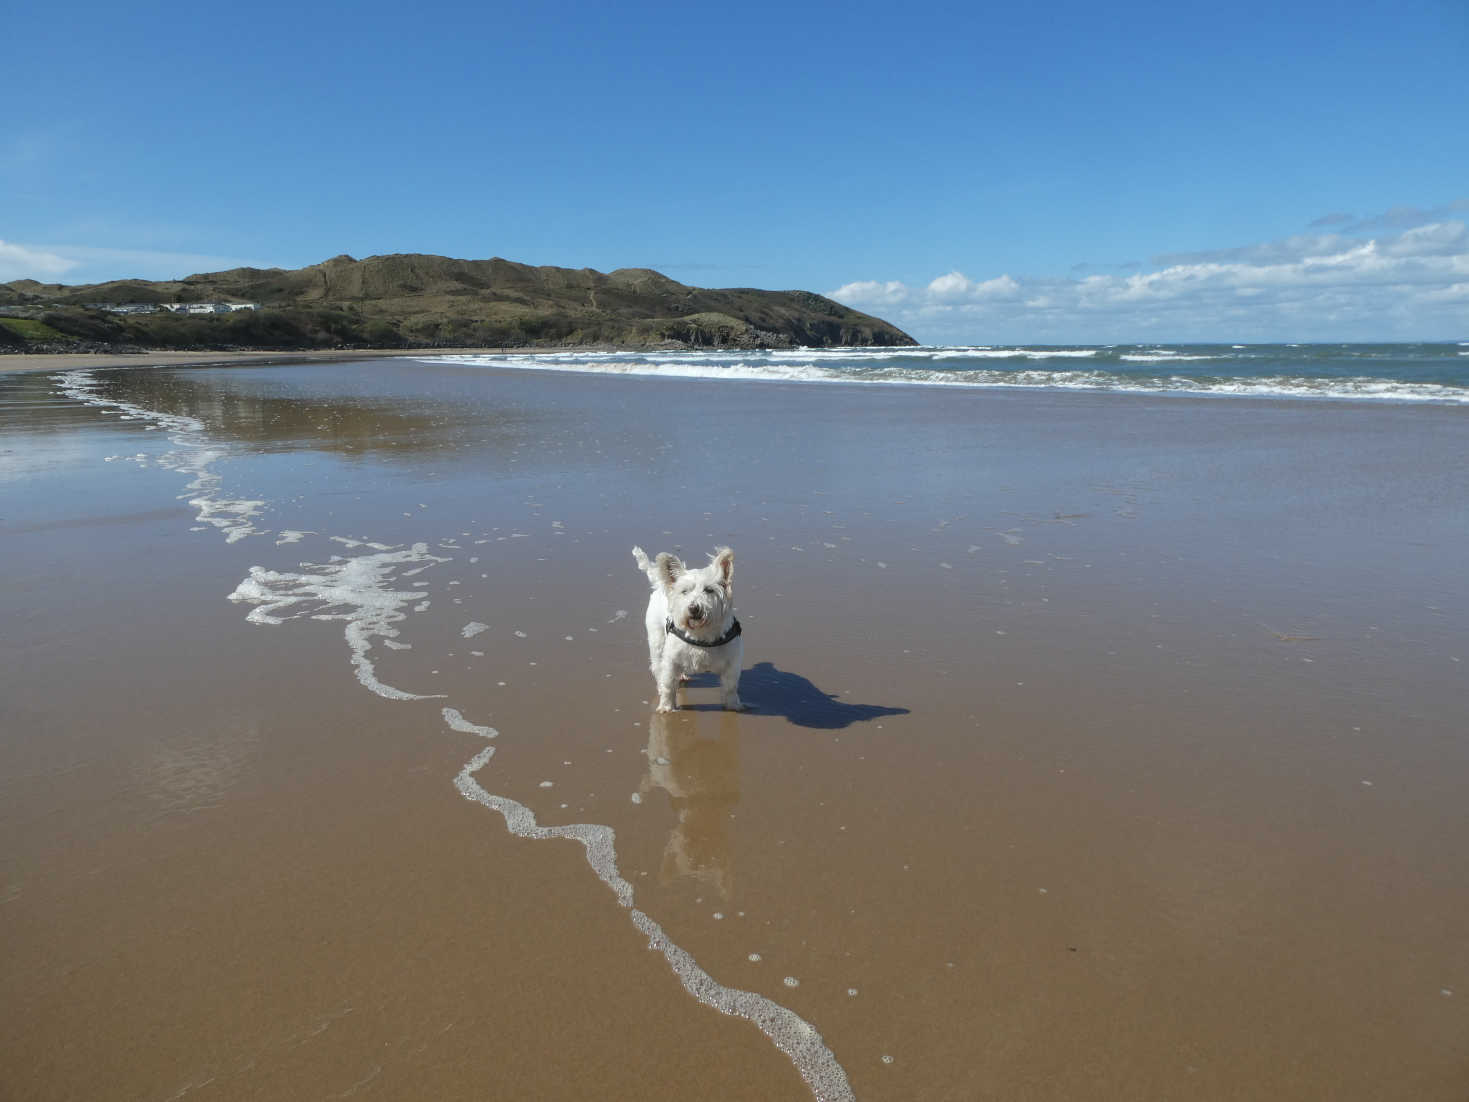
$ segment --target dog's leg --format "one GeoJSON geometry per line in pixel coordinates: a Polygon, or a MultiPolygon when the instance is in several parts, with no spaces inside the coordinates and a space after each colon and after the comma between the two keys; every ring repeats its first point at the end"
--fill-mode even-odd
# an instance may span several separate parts
{"type": "Polygon", "coordinates": [[[737,669],[721,677],[721,686],[724,709],[732,711],[743,711],[748,710],[748,706],[741,701],[738,692],[739,669],[737,669]]]}
{"type": "Polygon", "coordinates": [[[650,617],[646,624],[649,652],[649,664],[650,670],[656,681],[659,677],[666,634],[661,623],[657,623],[650,617]]]}
{"type": "Polygon", "coordinates": [[[665,626],[667,613],[666,601],[660,592],[655,590],[650,596],[645,613],[645,624],[649,653],[649,667],[655,683],[659,681],[667,635],[665,626]]]}
{"type": "Polygon", "coordinates": [[[668,663],[654,670],[654,674],[659,698],[657,712],[666,713],[676,711],[678,707],[676,696],[678,684],[678,671],[672,663],[668,663]]]}
{"type": "Polygon", "coordinates": [[[738,691],[738,687],[742,666],[742,641],[737,639],[733,645],[733,649],[724,668],[719,675],[724,709],[732,711],[745,711],[748,706],[741,702],[738,691]]]}

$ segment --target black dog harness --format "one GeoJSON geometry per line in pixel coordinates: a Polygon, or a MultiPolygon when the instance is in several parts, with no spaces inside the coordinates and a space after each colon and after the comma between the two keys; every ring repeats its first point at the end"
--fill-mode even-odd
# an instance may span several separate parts
{"type": "Polygon", "coordinates": [[[725,645],[741,634],[742,630],[739,621],[735,619],[731,627],[725,634],[715,641],[709,642],[700,641],[691,637],[682,631],[669,619],[666,623],[666,633],[673,635],[682,641],[691,645],[702,648],[715,648],[725,645]]]}

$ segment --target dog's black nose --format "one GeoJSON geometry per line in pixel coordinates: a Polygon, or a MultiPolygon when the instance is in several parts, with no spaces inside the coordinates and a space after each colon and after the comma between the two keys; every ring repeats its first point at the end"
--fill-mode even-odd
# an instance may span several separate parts
{"type": "Polygon", "coordinates": [[[703,611],[700,605],[694,604],[689,606],[689,614],[691,618],[698,619],[703,617],[703,611]]]}

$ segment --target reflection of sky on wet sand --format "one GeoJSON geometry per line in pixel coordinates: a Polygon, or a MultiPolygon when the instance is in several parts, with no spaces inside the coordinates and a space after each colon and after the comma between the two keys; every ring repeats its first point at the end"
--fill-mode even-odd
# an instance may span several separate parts
{"type": "Polygon", "coordinates": [[[95,450],[91,444],[71,435],[32,433],[23,438],[9,436],[0,447],[0,482],[14,482],[34,476],[48,470],[81,465],[92,460],[95,450]]]}
{"type": "Polygon", "coordinates": [[[450,445],[454,418],[450,409],[404,407],[389,400],[292,390],[284,375],[261,386],[262,372],[290,370],[283,368],[232,371],[228,369],[96,371],[100,384],[98,396],[164,413],[194,417],[205,424],[211,436],[255,446],[262,450],[307,448],[348,453],[379,452],[386,454],[420,452],[450,445]]]}
{"type": "MultiPolygon", "coordinates": [[[[253,453],[286,453],[384,460],[398,473],[427,460],[477,479],[489,475],[511,479],[593,471],[609,478],[643,472],[650,456],[666,456],[668,447],[655,418],[646,425],[628,422],[611,431],[588,432],[588,420],[602,414],[602,397],[571,381],[563,403],[547,403],[542,395],[526,395],[527,380],[510,379],[503,385],[485,386],[481,370],[404,361],[234,368],[172,368],[92,371],[97,398],[200,421],[211,439],[227,448],[242,447],[253,453]]],[[[58,429],[80,416],[95,425],[96,411],[56,410],[58,429]]],[[[423,472],[414,469],[407,476],[417,480],[423,472]]]]}
{"type": "Polygon", "coordinates": [[[38,373],[0,374],[0,482],[18,481],[51,470],[81,466],[92,462],[97,450],[97,441],[84,438],[73,430],[83,426],[94,426],[99,418],[96,411],[58,393],[48,374],[38,373]]]}

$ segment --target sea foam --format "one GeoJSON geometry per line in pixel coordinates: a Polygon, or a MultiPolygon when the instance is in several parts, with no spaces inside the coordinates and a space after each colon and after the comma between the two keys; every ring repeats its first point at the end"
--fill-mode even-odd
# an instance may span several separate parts
{"type": "Polygon", "coordinates": [[[258,500],[229,498],[222,493],[223,479],[212,467],[229,454],[211,440],[203,422],[191,416],[154,411],[128,402],[108,397],[101,392],[101,381],[92,371],[71,371],[52,376],[59,390],[74,400],[114,414],[123,420],[145,422],[145,428],[166,431],[174,450],[155,459],[158,466],[192,476],[181,497],[197,510],[196,519],[200,525],[214,528],[222,534],[228,543],[234,543],[258,531],[251,522],[260,517],[267,503],[258,500]]]}
{"type": "MultiPolygon", "coordinates": [[[[1082,391],[1114,394],[1195,397],[1339,400],[1469,405],[1469,386],[1390,375],[1347,374],[1338,369],[1344,364],[1360,365],[1379,354],[1350,349],[1340,352],[1336,370],[1324,370],[1316,350],[1283,345],[1270,350],[1257,346],[1232,350],[1210,345],[1208,351],[1135,346],[1060,348],[942,346],[869,349],[802,349],[769,351],[641,352],[570,351],[544,354],[478,354],[417,357],[425,362],[511,370],[735,382],[947,387],[967,389],[1082,391]],[[1208,363],[1207,373],[1187,374],[1192,363],[1208,363]]],[[[1462,353],[1456,349],[1443,355],[1457,360],[1462,353]]]]}
{"type": "Polygon", "coordinates": [[[594,873],[612,890],[620,906],[627,908],[633,925],[647,938],[648,948],[661,954],[690,996],[721,1013],[749,1021],[762,1031],[792,1062],[818,1102],[847,1102],[855,1098],[844,1070],[815,1028],[793,1011],[757,993],[728,987],[713,979],[688,952],[671,941],[661,926],[635,905],[632,885],[620,876],[616,862],[615,833],[609,825],[573,824],[554,827],[541,827],[531,809],[508,797],[490,794],[474,777],[489,763],[494,747],[485,747],[462,768],[455,781],[456,789],[466,798],[502,814],[508,831],[525,839],[567,838],[579,842],[594,873]]]}
{"type": "Polygon", "coordinates": [[[422,700],[440,697],[444,694],[415,694],[386,684],[378,679],[370,654],[375,639],[394,641],[399,633],[395,625],[407,617],[407,608],[423,596],[420,590],[395,590],[388,585],[394,574],[409,566],[420,569],[452,560],[430,554],[426,543],[415,543],[410,549],[382,551],[350,558],[335,556],[325,564],[301,563],[299,571],[276,571],[253,565],[248,576],[229,595],[229,600],[254,604],[246,619],[255,624],[276,624],[305,617],[346,622],[344,631],[358,681],[378,695],[390,700],[422,700]]]}

